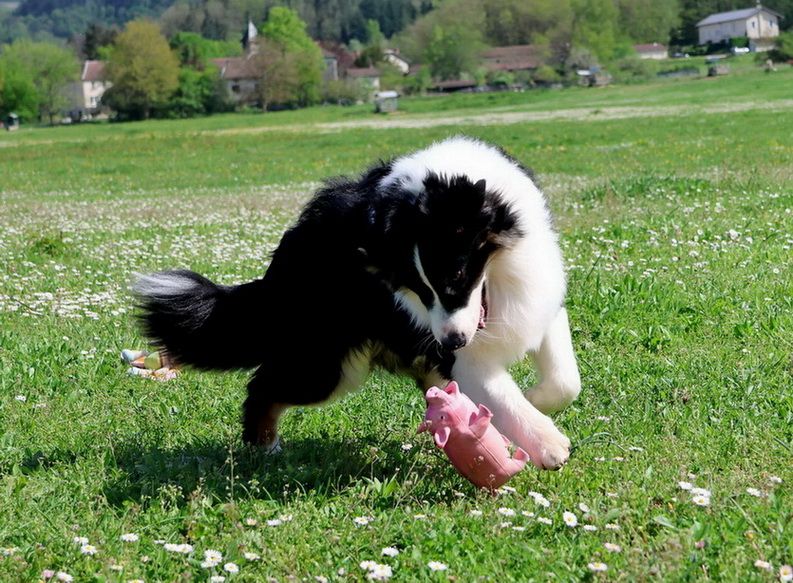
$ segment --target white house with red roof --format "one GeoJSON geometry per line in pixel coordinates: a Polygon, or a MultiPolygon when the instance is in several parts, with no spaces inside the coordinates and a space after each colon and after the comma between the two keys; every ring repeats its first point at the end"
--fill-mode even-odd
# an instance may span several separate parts
{"type": "Polygon", "coordinates": [[[634,49],[640,59],[662,60],[668,58],[668,49],[665,45],[655,42],[654,43],[638,44],[634,45],[634,49]]]}
{"type": "Polygon", "coordinates": [[[86,60],[83,65],[80,80],[72,85],[72,109],[88,114],[92,114],[98,112],[101,106],[101,101],[104,94],[113,84],[108,80],[105,69],[106,64],[102,61],[96,60],[86,60]]]}

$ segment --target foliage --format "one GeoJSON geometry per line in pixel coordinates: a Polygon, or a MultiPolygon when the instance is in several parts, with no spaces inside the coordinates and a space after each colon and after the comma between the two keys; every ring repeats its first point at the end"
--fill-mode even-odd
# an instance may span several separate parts
{"type": "Polygon", "coordinates": [[[386,44],[385,37],[380,30],[379,23],[375,20],[368,20],[366,27],[366,43],[360,51],[355,63],[356,67],[370,67],[375,66],[383,61],[386,44]]]}
{"type": "Polygon", "coordinates": [[[182,67],[179,72],[179,82],[176,90],[166,103],[155,108],[153,112],[153,117],[178,118],[185,118],[211,114],[230,110],[230,106],[226,97],[224,85],[219,77],[219,72],[216,67],[209,65],[202,70],[198,70],[188,67],[182,67]]]}
{"type": "Polygon", "coordinates": [[[552,67],[548,65],[541,65],[533,74],[533,81],[542,85],[547,85],[560,82],[562,79],[561,75],[552,67]]]}
{"type": "Polygon", "coordinates": [[[35,111],[40,121],[47,117],[51,124],[55,116],[69,104],[68,84],[78,79],[79,67],[73,52],[53,44],[37,42],[22,39],[4,47],[0,55],[8,76],[6,82],[8,94],[3,100],[8,108],[19,108],[26,117],[31,117],[31,105],[35,102],[35,111]]]}
{"type": "Polygon", "coordinates": [[[23,122],[35,119],[38,115],[38,97],[31,73],[24,68],[19,62],[10,62],[0,53],[0,92],[0,118],[12,112],[17,114],[23,122]]]}
{"type": "Polygon", "coordinates": [[[178,61],[156,24],[148,21],[130,21],[118,36],[107,66],[108,79],[114,84],[105,94],[103,101],[124,118],[136,119],[149,117],[152,108],[163,104],[172,95],[179,85],[179,72],[178,61]]]}
{"type": "Polygon", "coordinates": [[[667,44],[672,30],[679,26],[680,20],[680,9],[679,0],[617,0],[618,18],[618,25],[623,34],[628,35],[635,43],[645,43],[658,42],[662,44],[667,44]]]}
{"type": "Polygon", "coordinates": [[[399,38],[399,43],[409,60],[426,64],[434,77],[441,79],[457,78],[464,74],[472,75],[479,65],[479,54],[485,46],[482,32],[485,27],[485,13],[479,0],[445,0],[435,9],[409,27],[399,38]]]}
{"type": "Polygon", "coordinates": [[[793,60],[793,31],[791,31],[780,34],[776,41],[774,50],[769,52],[768,57],[777,62],[781,62],[793,60]]]}
{"type": "Polygon", "coordinates": [[[114,28],[109,28],[97,23],[91,23],[86,30],[83,39],[82,51],[85,59],[92,60],[100,59],[100,52],[102,48],[112,46],[118,33],[118,29],[114,28]]]}
{"type": "Polygon", "coordinates": [[[264,102],[268,104],[289,104],[303,106],[319,102],[324,65],[321,50],[306,32],[306,25],[295,11],[284,7],[275,7],[270,10],[267,19],[261,29],[262,37],[267,41],[261,49],[258,59],[266,71],[262,84],[265,98],[264,102]]]}
{"type": "Polygon", "coordinates": [[[322,99],[324,103],[329,103],[341,105],[351,105],[368,98],[368,90],[359,83],[354,80],[341,79],[339,80],[327,80],[323,86],[322,99]]]}
{"type": "Polygon", "coordinates": [[[179,58],[181,65],[199,69],[203,69],[209,60],[215,58],[239,56],[243,52],[240,43],[233,41],[218,41],[205,38],[198,33],[188,32],[178,32],[170,38],[169,43],[171,48],[179,58]]]}

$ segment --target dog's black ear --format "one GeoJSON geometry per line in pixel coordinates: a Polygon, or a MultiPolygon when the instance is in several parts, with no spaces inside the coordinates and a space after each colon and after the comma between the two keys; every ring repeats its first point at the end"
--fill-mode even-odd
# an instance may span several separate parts
{"type": "Polygon", "coordinates": [[[483,194],[486,192],[486,181],[485,179],[481,179],[474,184],[474,189],[479,192],[483,194]]]}

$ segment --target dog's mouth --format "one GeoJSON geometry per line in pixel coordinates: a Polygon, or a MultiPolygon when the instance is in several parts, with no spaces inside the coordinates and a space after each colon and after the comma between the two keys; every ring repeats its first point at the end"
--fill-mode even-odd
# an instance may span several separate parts
{"type": "Polygon", "coordinates": [[[481,299],[480,312],[480,316],[477,329],[480,330],[485,328],[488,314],[488,304],[487,299],[486,284],[483,284],[482,288],[481,299]]]}

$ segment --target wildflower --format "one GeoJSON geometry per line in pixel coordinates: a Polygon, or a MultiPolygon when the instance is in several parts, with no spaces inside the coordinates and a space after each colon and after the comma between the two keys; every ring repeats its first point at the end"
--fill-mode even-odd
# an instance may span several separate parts
{"type": "Polygon", "coordinates": [[[223,565],[223,569],[227,572],[233,574],[239,573],[239,569],[238,565],[232,562],[228,562],[223,565]]]}
{"type": "Polygon", "coordinates": [[[712,494],[710,490],[703,488],[699,488],[697,487],[690,490],[692,495],[699,496],[703,496],[709,498],[710,498],[712,494]]]}
{"type": "Polygon", "coordinates": [[[55,575],[55,571],[48,569],[44,569],[41,573],[40,577],[45,580],[47,580],[51,578],[55,575]]]}
{"type": "Polygon", "coordinates": [[[140,579],[131,579],[133,580],[128,580],[127,583],[145,583],[144,580],[140,579]]]}
{"type": "Polygon", "coordinates": [[[246,526],[250,526],[252,527],[257,525],[258,521],[254,518],[246,518],[244,522],[246,526]]]}
{"type": "Polygon", "coordinates": [[[182,554],[189,554],[193,552],[193,546],[185,543],[182,544],[165,543],[163,548],[167,551],[182,554]]]}
{"type": "Polygon", "coordinates": [[[591,571],[596,572],[603,572],[607,571],[608,567],[605,563],[599,562],[590,562],[587,566],[591,571]]]}
{"type": "Polygon", "coordinates": [[[293,520],[293,515],[291,514],[285,514],[287,515],[282,515],[279,517],[282,522],[289,522],[293,520]]]}
{"type": "Polygon", "coordinates": [[[249,561],[255,561],[260,560],[261,557],[258,554],[250,552],[244,552],[243,555],[244,558],[249,561]]]}
{"type": "Polygon", "coordinates": [[[635,452],[643,452],[644,450],[644,448],[636,446],[631,446],[627,449],[630,451],[635,452]]]}
{"type": "Polygon", "coordinates": [[[526,528],[522,526],[514,526],[511,528],[515,531],[522,532],[526,530],[526,528]]]}
{"type": "Polygon", "coordinates": [[[502,514],[501,515],[510,517],[515,515],[515,511],[512,509],[504,507],[502,507],[498,509],[498,513],[502,514]]]}
{"type": "Polygon", "coordinates": [[[609,542],[605,542],[604,544],[604,548],[610,552],[614,553],[618,553],[622,551],[622,547],[620,545],[613,543],[609,542]]]}
{"type": "Polygon", "coordinates": [[[710,499],[708,496],[700,495],[696,495],[692,497],[692,502],[696,505],[703,507],[710,506],[710,499]]]}
{"type": "Polygon", "coordinates": [[[578,521],[577,517],[574,513],[565,511],[563,514],[563,520],[568,527],[574,527],[578,525],[578,521]]]}
{"type": "Polygon", "coordinates": [[[319,583],[328,583],[328,578],[320,575],[314,577],[316,582],[319,583]]]}
{"type": "Polygon", "coordinates": [[[166,542],[162,539],[155,539],[153,542],[154,544],[159,545],[164,545],[165,543],[166,542]]]}
{"type": "Polygon", "coordinates": [[[501,529],[510,527],[513,524],[509,521],[504,521],[499,524],[499,528],[501,528],[501,529]]]}
{"type": "Polygon", "coordinates": [[[226,578],[224,576],[220,575],[214,575],[210,577],[210,583],[222,583],[224,582],[226,578]]]}
{"type": "Polygon", "coordinates": [[[693,486],[694,485],[689,482],[683,481],[678,481],[678,485],[680,489],[688,491],[692,490],[693,486]]]}
{"type": "Polygon", "coordinates": [[[410,451],[413,447],[414,446],[410,443],[406,443],[408,442],[401,444],[401,449],[404,451],[410,451]]]}
{"type": "Polygon", "coordinates": [[[613,531],[618,531],[620,530],[620,526],[618,524],[612,523],[608,523],[605,525],[605,529],[613,531]]]}
{"type": "Polygon", "coordinates": [[[544,517],[538,517],[537,520],[537,522],[539,522],[543,524],[550,525],[552,524],[552,520],[548,518],[544,517]]]}
{"type": "Polygon", "coordinates": [[[782,565],[779,569],[779,577],[780,581],[785,582],[793,581],[793,568],[789,565],[782,565]]]}
{"type": "Polygon", "coordinates": [[[612,419],[611,418],[610,416],[599,416],[598,415],[597,420],[604,422],[608,422],[612,419]]]}
{"type": "Polygon", "coordinates": [[[427,566],[429,567],[429,569],[435,572],[442,571],[444,571],[448,569],[447,565],[441,562],[435,561],[430,561],[427,566]]]}
{"type": "Polygon", "coordinates": [[[123,566],[118,564],[113,564],[109,566],[110,570],[114,571],[115,572],[119,572],[119,573],[123,571],[123,566]]]}
{"type": "Polygon", "coordinates": [[[24,395],[19,394],[21,395],[15,395],[15,400],[16,400],[23,403],[27,401],[27,397],[24,395]]]}
{"type": "Polygon", "coordinates": [[[427,517],[427,515],[423,514],[415,514],[414,517],[415,520],[425,520],[427,517]]]}
{"type": "Polygon", "coordinates": [[[763,497],[763,493],[758,489],[754,488],[749,487],[751,488],[746,488],[746,493],[752,496],[757,497],[763,497]]]}
{"type": "Polygon", "coordinates": [[[521,514],[526,517],[531,518],[532,518],[536,515],[535,514],[534,512],[527,511],[523,510],[525,511],[521,511],[521,514]]]}
{"type": "Polygon", "coordinates": [[[393,573],[392,568],[388,565],[376,563],[372,567],[367,574],[367,579],[370,580],[378,580],[376,581],[386,580],[392,577],[393,573]]]}
{"type": "Polygon", "coordinates": [[[775,475],[773,475],[768,477],[769,482],[776,485],[777,484],[781,484],[783,480],[779,477],[775,475]]]}
{"type": "Polygon", "coordinates": [[[398,555],[399,554],[399,550],[397,548],[393,547],[385,547],[384,549],[383,547],[381,554],[384,556],[394,557],[398,555]]]}
{"type": "Polygon", "coordinates": [[[137,534],[133,533],[124,533],[119,537],[122,542],[136,542],[139,540],[139,536],[137,534]]]}
{"type": "Polygon", "coordinates": [[[80,545],[80,546],[88,544],[89,541],[87,537],[82,537],[76,536],[72,539],[74,543],[80,545]]]}
{"type": "Polygon", "coordinates": [[[550,502],[542,494],[535,492],[529,492],[528,494],[532,497],[535,503],[546,508],[550,506],[550,502]]]}
{"type": "Polygon", "coordinates": [[[362,570],[372,570],[377,564],[375,561],[371,560],[367,560],[360,562],[359,565],[362,570]]]}
{"type": "Polygon", "coordinates": [[[728,237],[732,240],[734,240],[738,239],[740,235],[737,231],[733,229],[729,229],[727,232],[728,237]]]}
{"type": "Polygon", "coordinates": [[[73,580],[73,576],[65,572],[61,571],[58,571],[55,576],[57,580],[66,583],[71,583],[73,580]]]}
{"type": "Polygon", "coordinates": [[[764,570],[770,571],[774,569],[771,563],[763,560],[758,559],[754,562],[754,566],[759,569],[764,570]]]}
{"type": "Polygon", "coordinates": [[[267,525],[273,527],[279,526],[284,522],[280,519],[276,518],[277,519],[270,519],[266,521],[267,525]]]}
{"type": "Polygon", "coordinates": [[[500,493],[505,494],[509,494],[516,493],[517,491],[514,487],[508,486],[504,485],[506,486],[502,486],[499,490],[500,493]]]}
{"type": "Polygon", "coordinates": [[[483,513],[482,511],[477,509],[474,509],[469,512],[469,515],[475,517],[479,517],[483,515],[483,513]]]}
{"type": "Polygon", "coordinates": [[[372,519],[371,517],[365,516],[354,517],[353,522],[358,526],[365,526],[369,524],[372,519]]]}
{"type": "Polygon", "coordinates": [[[94,546],[89,544],[85,544],[83,545],[82,545],[80,550],[82,554],[86,555],[91,556],[95,555],[98,551],[98,549],[94,546]]]}
{"type": "Polygon", "coordinates": [[[589,513],[590,511],[590,507],[584,503],[580,503],[579,502],[578,507],[583,513],[589,513]]]}
{"type": "Polygon", "coordinates": [[[594,532],[598,530],[597,526],[589,524],[586,524],[582,526],[583,530],[587,531],[588,532],[594,532]]]}

